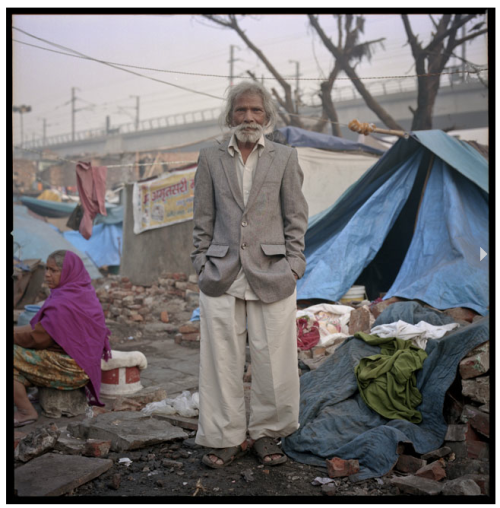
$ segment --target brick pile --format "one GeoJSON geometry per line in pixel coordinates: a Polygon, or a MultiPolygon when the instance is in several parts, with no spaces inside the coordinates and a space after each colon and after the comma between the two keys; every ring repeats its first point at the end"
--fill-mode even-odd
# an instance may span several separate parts
{"type": "Polygon", "coordinates": [[[24,159],[14,159],[13,162],[13,180],[14,190],[21,191],[28,191],[32,190],[32,186],[36,179],[36,162],[24,159]]]}
{"type": "MultiPolygon", "coordinates": [[[[169,273],[161,273],[156,283],[150,286],[133,285],[129,278],[116,275],[108,275],[105,281],[96,291],[104,312],[106,319],[125,324],[170,323],[176,312],[169,312],[169,307],[175,298],[185,302],[185,309],[192,310],[198,306],[199,292],[196,275],[188,276],[184,273],[169,273]]],[[[171,331],[179,332],[175,342],[180,344],[192,346],[199,343],[199,323],[187,321],[178,327],[172,327],[171,331]]]]}

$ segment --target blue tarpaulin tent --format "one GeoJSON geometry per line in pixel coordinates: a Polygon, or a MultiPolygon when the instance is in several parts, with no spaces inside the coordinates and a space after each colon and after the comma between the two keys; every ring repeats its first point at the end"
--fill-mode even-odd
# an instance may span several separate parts
{"type": "Polygon", "coordinates": [[[488,253],[488,164],[485,158],[469,145],[437,130],[414,132],[409,139],[401,139],[328,209],[311,218],[305,240],[307,268],[303,278],[298,283],[298,299],[318,299],[338,301],[354,283],[365,285],[370,299],[377,298],[380,292],[387,292],[385,298],[395,296],[422,301],[436,308],[468,307],[483,315],[488,311],[488,257],[480,261],[480,247],[488,253]]]}

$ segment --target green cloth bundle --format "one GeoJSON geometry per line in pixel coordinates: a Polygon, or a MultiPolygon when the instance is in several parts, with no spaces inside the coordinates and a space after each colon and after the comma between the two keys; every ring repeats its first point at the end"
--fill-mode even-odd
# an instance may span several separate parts
{"type": "Polygon", "coordinates": [[[380,345],[381,353],[361,359],[355,370],[359,391],[365,403],[376,412],[389,419],[400,419],[419,424],[422,420],[422,414],[415,409],[422,403],[422,397],[416,385],[416,377],[415,372],[422,368],[424,361],[427,357],[427,353],[422,349],[412,344],[411,340],[406,340],[395,338],[384,338],[359,332],[354,335],[371,345],[380,345]]]}

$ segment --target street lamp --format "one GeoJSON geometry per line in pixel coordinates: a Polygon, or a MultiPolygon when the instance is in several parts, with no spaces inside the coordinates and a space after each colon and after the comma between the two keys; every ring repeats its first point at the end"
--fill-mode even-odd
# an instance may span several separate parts
{"type": "Polygon", "coordinates": [[[23,114],[26,113],[31,112],[31,106],[26,105],[22,105],[20,106],[13,106],[13,112],[18,112],[20,113],[21,123],[21,147],[23,147],[24,143],[23,122],[23,114]]]}

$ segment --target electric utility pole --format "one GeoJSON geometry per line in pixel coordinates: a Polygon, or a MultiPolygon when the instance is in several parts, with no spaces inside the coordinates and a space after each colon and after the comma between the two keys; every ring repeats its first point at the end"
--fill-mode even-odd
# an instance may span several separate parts
{"type": "Polygon", "coordinates": [[[230,86],[233,86],[234,72],[234,62],[239,60],[240,59],[234,58],[234,50],[235,48],[240,49],[239,47],[234,45],[230,45],[230,58],[229,62],[230,66],[230,74],[229,76],[230,86]]]}
{"type": "Polygon", "coordinates": [[[136,106],[135,108],[136,110],[135,129],[137,130],[139,129],[140,111],[140,96],[136,95],[132,95],[130,96],[131,98],[135,97],[136,99],[136,106]]]}

